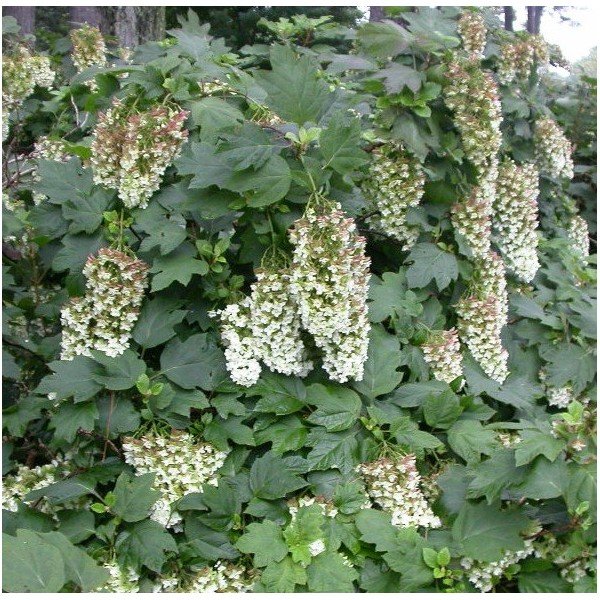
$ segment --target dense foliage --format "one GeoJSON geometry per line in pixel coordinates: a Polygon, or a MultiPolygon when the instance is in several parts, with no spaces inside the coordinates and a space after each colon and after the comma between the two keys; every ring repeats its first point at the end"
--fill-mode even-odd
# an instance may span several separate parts
{"type": "Polygon", "coordinates": [[[591,154],[596,125],[587,104],[556,102],[541,78],[549,55],[541,37],[505,32],[491,12],[423,8],[401,12],[402,26],[391,20],[335,32],[336,45],[324,42],[332,32],[330,19],[300,17],[264,23],[275,42],[246,47],[236,55],[190,12],[164,41],[146,44],[128,53],[107,45],[93,28],[71,33],[50,57],[37,54],[10,18],[4,20],[3,95],[3,384],[5,395],[3,454],[3,584],[5,591],[131,591],[405,592],[462,591],[579,592],[595,591],[596,453],[595,345],[596,325],[595,256],[589,256],[588,224],[579,212],[596,180],[591,154]],[[572,109],[584,113],[586,146],[571,152],[572,109]]]}

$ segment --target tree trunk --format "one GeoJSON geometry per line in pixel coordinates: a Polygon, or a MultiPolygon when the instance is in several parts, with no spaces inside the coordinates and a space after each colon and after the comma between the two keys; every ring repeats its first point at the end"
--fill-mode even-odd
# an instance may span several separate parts
{"type": "Polygon", "coordinates": [[[121,7],[102,7],[103,25],[103,33],[116,36],[121,46],[131,48],[149,41],[162,39],[165,35],[166,19],[165,7],[125,6],[121,7]]]}
{"type": "Polygon", "coordinates": [[[33,34],[35,27],[35,6],[11,6],[2,8],[2,16],[10,16],[14,17],[20,26],[22,34],[33,34]]]}
{"type": "Polygon", "coordinates": [[[95,27],[100,28],[102,21],[101,9],[99,7],[89,6],[70,6],[70,24],[72,28],[77,28],[85,23],[95,27]]]}
{"type": "Polygon", "coordinates": [[[506,31],[514,31],[514,27],[515,15],[514,7],[510,6],[504,6],[504,27],[506,31]]]}
{"type": "Polygon", "coordinates": [[[369,22],[378,22],[384,19],[384,6],[370,6],[369,9],[369,22]]]}
{"type": "Polygon", "coordinates": [[[527,31],[531,34],[539,34],[541,26],[541,19],[544,8],[543,6],[527,6],[527,31]]]}

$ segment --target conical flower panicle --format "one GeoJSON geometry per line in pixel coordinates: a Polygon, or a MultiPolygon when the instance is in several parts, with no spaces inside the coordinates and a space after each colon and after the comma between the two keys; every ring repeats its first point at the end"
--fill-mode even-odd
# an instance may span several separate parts
{"type": "Polygon", "coordinates": [[[468,11],[464,11],[461,15],[458,21],[458,32],[462,40],[464,49],[472,60],[481,59],[483,56],[486,44],[487,29],[485,25],[484,19],[482,14],[478,12],[468,11]]]}
{"type": "Polygon", "coordinates": [[[407,250],[414,245],[418,237],[419,229],[406,223],[408,209],[418,206],[424,194],[425,178],[421,163],[403,148],[389,145],[374,151],[369,175],[363,182],[361,186],[363,193],[377,213],[366,221],[374,228],[404,243],[403,249],[407,250]]]}
{"type": "Polygon", "coordinates": [[[492,205],[488,198],[483,194],[481,187],[476,187],[472,191],[470,196],[465,200],[460,201],[453,205],[451,209],[451,222],[456,231],[464,237],[474,257],[482,257],[488,254],[490,250],[491,238],[491,225],[492,205]]]}
{"type": "Polygon", "coordinates": [[[78,355],[90,355],[90,350],[99,350],[113,357],[121,354],[128,348],[134,326],[137,320],[147,284],[147,266],[144,262],[131,257],[120,251],[103,248],[94,256],[89,257],[83,271],[87,279],[85,296],[81,298],[73,298],[61,311],[61,320],[63,331],[61,359],[71,359],[78,355]]]}
{"type": "Polygon", "coordinates": [[[508,269],[524,282],[531,282],[540,266],[537,254],[538,238],[536,232],[538,225],[538,209],[537,198],[539,194],[538,180],[540,176],[535,166],[531,164],[518,165],[510,159],[505,159],[501,165],[493,220],[497,243],[508,269]]]}
{"type": "Polygon", "coordinates": [[[310,207],[303,218],[296,221],[290,232],[290,239],[294,247],[291,269],[291,289],[297,303],[303,328],[311,334],[317,347],[323,352],[323,367],[332,379],[343,383],[350,379],[361,380],[368,349],[370,326],[368,319],[366,302],[368,290],[370,260],[365,254],[365,239],[357,235],[355,221],[346,217],[338,203],[327,203],[310,207]]]}
{"type": "Polygon", "coordinates": [[[435,379],[449,383],[463,375],[462,362],[462,355],[460,349],[460,344],[457,330],[453,328],[449,330],[432,332],[422,347],[425,360],[430,366],[435,379]]]}
{"type": "Polygon", "coordinates": [[[182,126],[189,113],[160,105],[143,112],[133,111],[116,98],[110,109],[100,115],[94,134],[92,145],[92,163],[94,182],[117,189],[119,197],[128,208],[145,208],[151,196],[159,187],[166,169],[179,154],[189,133],[182,126]]]}
{"type": "Polygon", "coordinates": [[[82,27],[71,30],[70,36],[73,47],[72,60],[78,72],[81,72],[90,67],[95,66],[101,67],[105,66],[107,62],[106,53],[106,46],[102,34],[98,28],[85,23],[82,27]]]}
{"type": "Polygon", "coordinates": [[[494,253],[490,253],[488,256],[478,261],[473,288],[470,293],[460,299],[456,306],[459,337],[488,376],[502,384],[508,375],[508,352],[502,347],[501,332],[507,321],[508,305],[504,267],[500,258],[494,253]]]}
{"type": "Polygon", "coordinates": [[[552,118],[541,118],[535,123],[534,136],[536,159],[540,171],[554,178],[561,178],[572,179],[574,175],[574,166],[572,158],[572,146],[557,123],[552,118]]]}
{"type": "Polygon", "coordinates": [[[575,252],[583,258],[589,256],[589,249],[590,245],[589,236],[589,228],[586,220],[579,215],[575,215],[570,221],[568,229],[568,237],[575,252]]]}
{"type": "Polygon", "coordinates": [[[421,477],[416,466],[416,459],[414,455],[408,455],[398,459],[382,458],[374,462],[360,464],[355,468],[366,484],[367,492],[374,503],[378,505],[385,511],[391,514],[391,521],[393,525],[401,528],[412,527],[436,528],[441,526],[441,521],[432,511],[420,487],[421,477]]]}

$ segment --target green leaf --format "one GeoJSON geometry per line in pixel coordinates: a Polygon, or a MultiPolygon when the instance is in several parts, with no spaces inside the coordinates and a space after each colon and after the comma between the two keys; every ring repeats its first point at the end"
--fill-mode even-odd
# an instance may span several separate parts
{"type": "Polygon", "coordinates": [[[75,438],[79,429],[86,431],[93,431],[95,422],[98,417],[98,412],[96,404],[92,402],[86,402],[74,404],[66,402],[60,405],[50,420],[49,428],[54,429],[56,437],[71,443],[75,438]]]}
{"type": "Polygon", "coordinates": [[[462,410],[459,399],[450,389],[440,394],[435,394],[428,397],[423,404],[423,412],[426,423],[432,427],[440,429],[447,429],[453,425],[461,414],[462,410]]]}
{"type": "Polygon", "coordinates": [[[365,562],[360,574],[360,588],[369,593],[397,593],[401,587],[400,582],[400,575],[394,571],[390,570],[384,563],[378,563],[368,558],[365,562]]]}
{"type": "Polygon", "coordinates": [[[332,593],[350,593],[355,591],[353,583],[358,577],[358,573],[350,566],[344,563],[342,556],[336,552],[325,552],[314,557],[307,569],[308,588],[311,592],[332,593]]]}
{"type": "Polygon", "coordinates": [[[175,334],[174,327],[180,323],[189,311],[185,310],[175,310],[178,304],[161,296],[155,298],[144,303],[137,321],[133,330],[133,339],[145,349],[155,347],[171,339],[175,334]]]}
{"type": "Polygon", "coordinates": [[[137,477],[123,471],[118,478],[114,490],[115,502],[111,509],[114,514],[120,517],[127,522],[133,522],[140,521],[147,517],[151,508],[160,496],[160,492],[154,490],[152,487],[155,477],[155,473],[148,473],[137,477]]]}
{"type": "Polygon", "coordinates": [[[278,456],[280,456],[286,452],[298,450],[303,447],[306,440],[308,431],[300,419],[291,415],[278,420],[274,423],[263,429],[254,433],[254,439],[258,445],[268,442],[272,442],[272,452],[278,456]]]}
{"type": "Polygon", "coordinates": [[[94,360],[102,366],[97,370],[94,376],[95,380],[110,390],[126,390],[134,387],[138,379],[146,370],[146,366],[143,360],[139,359],[136,353],[129,349],[127,349],[120,355],[116,357],[110,357],[98,351],[93,351],[94,360]]]}
{"type": "Polygon", "coordinates": [[[364,368],[364,374],[363,379],[352,384],[355,390],[371,399],[390,392],[399,384],[403,375],[397,371],[400,365],[400,343],[397,337],[389,334],[380,326],[374,326],[371,331],[370,336],[368,355],[364,368]]]}
{"type": "Polygon", "coordinates": [[[83,550],[73,545],[69,539],[59,532],[50,532],[48,533],[37,533],[39,540],[43,543],[53,546],[60,552],[64,564],[65,576],[67,580],[72,582],[83,592],[92,592],[104,584],[109,576],[108,570],[98,566],[94,560],[83,550]]]}
{"type": "Polygon", "coordinates": [[[596,360],[594,354],[588,348],[567,342],[563,342],[555,346],[540,351],[547,364],[545,368],[547,372],[546,384],[556,387],[562,387],[567,385],[571,382],[575,394],[582,392],[588,383],[593,380],[596,370],[596,360]]]}
{"type": "Polygon", "coordinates": [[[516,447],[515,451],[516,467],[530,463],[535,458],[540,455],[545,456],[549,461],[554,461],[558,456],[566,447],[565,441],[554,437],[550,432],[544,432],[540,430],[526,430],[522,431],[521,440],[516,447]]]}
{"type": "Polygon", "coordinates": [[[180,175],[194,175],[190,183],[190,188],[206,188],[213,185],[223,188],[231,176],[232,170],[225,154],[217,154],[215,147],[207,143],[194,143],[188,145],[180,157],[174,161],[180,175]]]}
{"type": "Polygon", "coordinates": [[[110,439],[114,439],[120,434],[134,432],[140,426],[140,414],[129,398],[115,397],[111,400],[110,398],[102,398],[97,401],[99,413],[99,419],[96,428],[104,434],[108,433],[110,439]]]}
{"type": "Polygon", "coordinates": [[[479,421],[469,420],[455,422],[448,432],[448,442],[453,451],[468,463],[475,463],[481,461],[481,455],[484,454],[491,456],[498,447],[498,443],[495,435],[493,431],[484,428],[479,421]]]}
{"type": "Polygon", "coordinates": [[[221,135],[227,141],[221,145],[219,151],[233,167],[237,171],[250,168],[258,169],[265,165],[272,156],[279,155],[283,149],[283,145],[275,145],[269,135],[259,127],[253,123],[245,122],[242,127],[231,132],[221,135]]]}
{"type": "Polygon", "coordinates": [[[283,532],[283,535],[293,560],[305,566],[311,563],[312,557],[310,550],[310,545],[317,540],[323,540],[324,534],[322,528],[325,518],[320,507],[314,505],[306,507],[300,507],[294,519],[283,532]]]}
{"type": "Polygon", "coordinates": [[[489,504],[501,497],[502,492],[508,488],[518,484],[522,481],[525,475],[525,468],[515,466],[514,450],[501,448],[490,454],[490,459],[476,465],[471,469],[470,474],[474,476],[472,480],[468,485],[468,490],[467,494],[469,498],[476,498],[485,496],[489,504]]]}
{"type": "Polygon", "coordinates": [[[397,538],[397,548],[393,551],[387,552],[383,558],[390,568],[400,573],[401,591],[406,592],[417,591],[434,581],[433,575],[431,570],[425,563],[423,559],[423,552],[426,541],[412,528],[403,528],[398,531],[397,538]]]}
{"type": "Polygon", "coordinates": [[[289,493],[307,486],[306,481],[292,473],[282,459],[269,452],[253,462],[250,472],[250,478],[249,482],[250,488],[256,497],[264,499],[276,499],[285,497],[289,493]]]}
{"type": "MultiPolygon", "coordinates": [[[[573,591],[569,582],[562,578],[557,572],[551,571],[537,571],[529,572],[525,571],[518,574],[518,591],[525,594],[540,593],[567,593],[573,591]]],[[[581,590],[594,593],[592,592],[597,592],[595,582],[591,590],[581,590]]]]}
{"type": "Polygon", "coordinates": [[[412,262],[406,273],[408,283],[410,288],[422,288],[426,286],[433,280],[435,280],[438,290],[442,291],[454,280],[458,279],[458,264],[455,255],[441,249],[433,243],[420,243],[415,245],[406,260],[412,262]]]}
{"type": "Polygon", "coordinates": [[[206,275],[209,270],[209,266],[205,261],[194,258],[195,254],[194,248],[190,245],[181,245],[173,252],[166,256],[160,256],[155,259],[149,272],[155,274],[152,280],[151,292],[155,292],[160,291],[168,287],[176,281],[185,286],[188,285],[193,275],[206,275]]]}
{"type": "Polygon", "coordinates": [[[266,520],[259,523],[252,523],[247,526],[245,533],[237,540],[236,547],[245,554],[254,554],[253,562],[255,567],[264,567],[274,562],[279,562],[287,555],[288,551],[280,527],[272,521],[266,520]]]}
{"type": "Polygon", "coordinates": [[[323,428],[318,427],[311,430],[308,437],[307,444],[313,448],[306,457],[308,468],[312,471],[324,470],[332,468],[337,468],[345,473],[352,472],[358,461],[359,444],[356,435],[356,431],[354,428],[341,432],[329,433],[323,428]]]}
{"type": "Polygon", "coordinates": [[[419,91],[425,78],[424,73],[402,64],[393,63],[388,68],[380,70],[376,74],[376,78],[383,78],[385,81],[385,88],[389,94],[396,94],[402,92],[405,87],[416,93],[419,91]]]}
{"type": "Polygon", "coordinates": [[[321,384],[313,384],[307,388],[306,403],[318,407],[315,411],[308,416],[307,421],[324,427],[329,431],[340,431],[351,427],[359,417],[362,405],[359,396],[354,392],[340,385],[330,384],[326,386],[321,384]]]}
{"type": "Polygon", "coordinates": [[[205,439],[214,445],[220,450],[228,450],[229,448],[227,441],[231,440],[237,444],[254,446],[255,442],[252,429],[242,423],[245,417],[231,417],[224,419],[220,417],[216,417],[205,427],[204,432],[205,439]]]}
{"type": "Polygon", "coordinates": [[[54,373],[43,378],[35,392],[41,394],[56,394],[56,400],[73,397],[75,402],[83,402],[90,399],[104,387],[96,379],[100,369],[99,365],[91,359],[83,356],[76,356],[72,361],[53,361],[48,365],[54,373]]]}
{"type": "Polygon", "coordinates": [[[308,121],[318,123],[321,117],[329,107],[332,95],[325,81],[318,79],[313,61],[306,55],[298,56],[290,46],[273,45],[270,50],[271,71],[261,73],[257,76],[258,82],[268,94],[266,104],[285,120],[301,125],[308,121]]]}
{"type": "Polygon", "coordinates": [[[410,408],[420,406],[424,403],[426,399],[432,395],[440,395],[450,390],[449,386],[444,382],[435,380],[404,384],[398,387],[390,397],[390,401],[396,405],[402,407],[410,408]]]}
{"type": "Polygon", "coordinates": [[[75,234],[84,232],[90,234],[97,230],[103,222],[103,214],[107,209],[112,198],[112,193],[109,193],[104,190],[96,190],[93,194],[84,196],[74,197],[70,197],[62,204],[62,211],[64,218],[70,221],[69,230],[70,234],[75,234]]]}
{"type": "Polygon", "coordinates": [[[2,536],[2,588],[7,592],[13,593],[17,592],[46,593],[59,592],[66,582],[65,567],[61,553],[57,548],[50,544],[42,542],[34,531],[18,530],[16,537],[4,534],[2,536]]]}
{"type": "Polygon", "coordinates": [[[390,426],[390,435],[396,440],[398,444],[406,446],[414,452],[419,452],[426,448],[438,448],[444,444],[435,436],[427,432],[419,430],[418,424],[411,420],[409,416],[403,416],[391,421],[390,426]]]}
{"type": "Polygon", "coordinates": [[[244,121],[244,116],[238,109],[222,99],[212,97],[208,97],[191,103],[190,108],[190,119],[193,127],[201,126],[202,140],[213,140],[216,133],[233,127],[244,121]]]}
{"type": "Polygon", "coordinates": [[[513,489],[521,496],[537,500],[541,500],[560,497],[567,491],[570,482],[568,466],[564,460],[560,459],[552,462],[543,457],[539,457],[534,462],[526,474],[523,482],[513,489]]]}
{"type": "Polygon", "coordinates": [[[125,557],[125,562],[138,570],[144,565],[153,571],[160,572],[166,560],[166,553],[177,553],[178,549],[174,539],[160,524],[150,519],[146,519],[132,525],[118,536],[116,546],[119,555],[125,557]]]}
{"type": "Polygon", "coordinates": [[[38,181],[34,187],[36,192],[46,195],[52,203],[62,204],[68,199],[78,199],[87,196],[91,193],[93,186],[91,169],[84,169],[79,158],[73,158],[68,161],[62,162],[42,159],[38,161],[37,172],[38,181]]]}
{"type": "Polygon", "coordinates": [[[63,237],[61,241],[62,247],[54,256],[52,263],[52,270],[59,272],[68,270],[73,274],[80,274],[89,256],[95,254],[104,244],[104,239],[100,230],[92,235],[77,234],[77,235],[68,234],[63,237]]]}
{"type": "Polygon", "coordinates": [[[175,338],[169,342],[161,355],[160,362],[162,373],[174,383],[185,389],[190,389],[197,387],[210,391],[215,389],[220,384],[228,379],[227,369],[226,371],[224,354],[206,334],[196,334],[191,336],[185,341],[175,338]]]}
{"type": "Polygon", "coordinates": [[[391,523],[391,515],[382,511],[368,508],[370,509],[364,509],[357,515],[355,523],[361,534],[361,540],[367,543],[374,544],[378,552],[393,552],[397,547],[397,529],[391,523]]]}
{"type": "Polygon", "coordinates": [[[343,175],[350,173],[364,164],[368,161],[368,155],[361,148],[361,130],[359,121],[355,118],[349,122],[341,113],[336,113],[329,123],[327,128],[322,131],[319,140],[319,148],[325,162],[323,169],[329,167],[343,175]]]}
{"type": "MultiPolygon", "coordinates": [[[[140,252],[148,252],[155,248],[164,256],[170,253],[182,244],[187,239],[187,232],[184,223],[174,219],[168,219],[162,216],[154,219],[151,227],[144,229],[149,235],[142,240],[139,249],[140,252]]],[[[136,225],[139,223],[136,219],[136,225]]]]}
{"type": "Polygon", "coordinates": [[[58,512],[57,515],[60,525],[58,531],[68,538],[74,544],[84,541],[95,534],[95,519],[93,513],[83,509],[67,509],[58,512]]]}
{"type": "Polygon", "coordinates": [[[387,272],[383,273],[380,280],[376,277],[371,278],[369,293],[369,317],[372,322],[380,322],[391,316],[404,314],[406,306],[405,301],[407,290],[406,278],[404,272],[400,271],[399,273],[387,272]]]}
{"type": "Polygon", "coordinates": [[[366,23],[357,31],[357,38],[360,44],[368,54],[381,58],[393,57],[407,49],[411,41],[412,36],[408,30],[394,22],[386,20],[385,22],[366,23]]]}
{"type": "Polygon", "coordinates": [[[286,376],[268,371],[261,376],[257,383],[248,390],[247,395],[259,395],[260,397],[254,408],[255,412],[273,413],[280,415],[284,415],[296,412],[305,407],[306,389],[304,384],[300,378],[286,376]]]}
{"type": "Polygon", "coordinates": [[[304,585],[307,581],[307,576],[305,568],[294,562],[290,557],[286,556],[281,562],[270,562],[262,572],[261,580],[266,592],[277,593],[293,593],[297,585],[304,585]]]}
{"type": "Polygon", "coordinates": [[[491,506],[485,503],[474,504],[468,501],[463,506],[452,528],[452,534],[455,541],[462,545],[465,555],[483,562],[491,562],[499,560],[506,551],[515,551],[523,549],[525,540],[519,535],[521,531],[527,527],[529,521],[519,509],[500,510],[499,502],[491,506]]]}

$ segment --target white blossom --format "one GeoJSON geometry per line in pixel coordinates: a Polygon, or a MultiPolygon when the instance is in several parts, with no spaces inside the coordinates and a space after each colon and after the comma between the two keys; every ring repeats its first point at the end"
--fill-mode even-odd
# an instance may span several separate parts
{"type": "Polygon", "coordinates": [[[580,256],[584,258],[589,256],[589,248],[590,244],[589,239],[589,230],[587,221],[577,214],[570,221],[568,228],[568,238],[571,243],[573,250],[580,256]]]}
{"type": "Polygon", "coordinates": [[[366,483],[367,491],[373,502],[378,505],[385,511],[391,514],[391,521],[394,526],[401,527],[415,527],[436,528],[441,526],[441,521],[432,511],[420,487],[421,477],[416,467],[416,460],[414,455],[408,455],[399,459],[383,458],[371,463],[364,463],[357,466],[356,470],[362,477],[366,483]]]}
{"type": "Polygon", "coordinates": [[[482,14],[478,12],[468,11],[464,11],[460,16],[458,23],[458,32],[462,39],[464,49],[471,59],[482,59],[486,44],[487,29],[485,25],[484,19],[482,14]]]}
{"type": "Polygon", "coordinates": [[[161,498],[152,506],[150,518],[177,531],[181,530],[182,517],[172,506],[185,495],[194,492],[202,492],[204,484],[218,486],[217,472],[224,463],[227,453],[215,449],[212,445],[202,442],[196,442],[188,432],[174,432],[168,437],[148,434],[138,439],[126,438],[123,444],[125,462],[133,466],[137,475],[154,472],[155,476],[153,487],[161,493],[161,498]]]}
{"type": "Polygon", "coordinates": [[[513,161],[507,158],[501,164],[499,174],[493,222],[497,243],[508,270],[512,271],[518,278],[525,282],[531,282],[540,266],[537,254],[538,238],[536,232],[538,225],[538,208],[537,199],[539,192],[538,181],[539,175],[534,165],[526,164],[519,166],[513,161]]]}
{"type": "Polygon", "coordinates": [[[463,375],[462,362],[462,355],[460,351],[460,344],[457,331],[455,328],[449,330],[432,332],[422,347],[425,360],[430,366],[435,379],[449,383],[463,375]]]}
{"type": "Polygon", "coordinates": [[[572,146],[556,122],[550,118],[541,118],[536,121],[534,129],[534,137],[536,160],[540,171],[554,178],[561,178],[572,179],[574,174],[574,166],[572,158],[572,146]]]}

